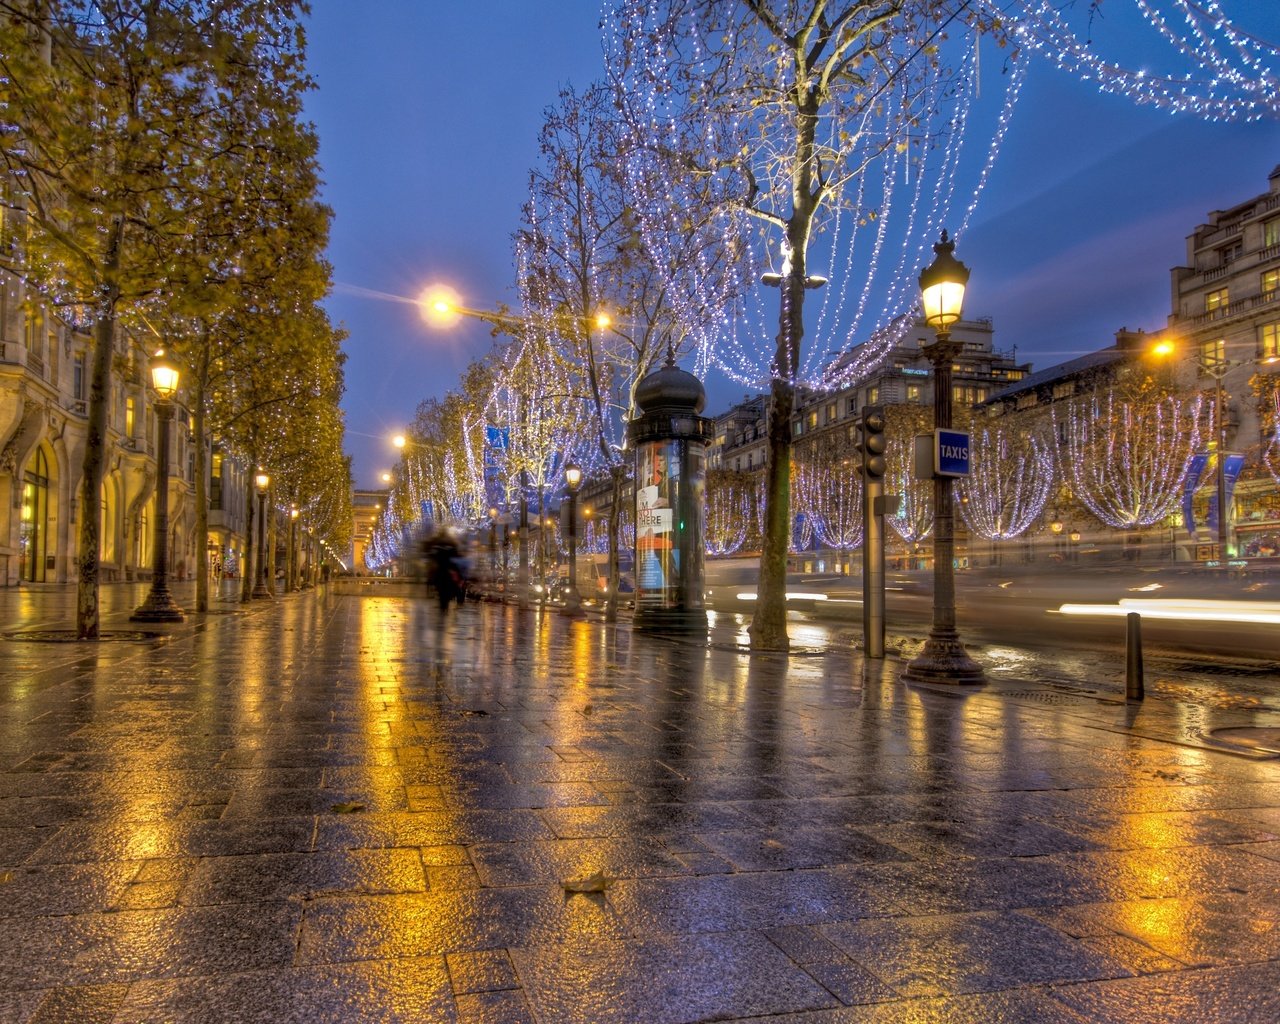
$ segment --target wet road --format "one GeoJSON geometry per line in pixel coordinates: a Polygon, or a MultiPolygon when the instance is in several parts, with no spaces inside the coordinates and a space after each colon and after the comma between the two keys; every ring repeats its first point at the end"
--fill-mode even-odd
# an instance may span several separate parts
{"type": "MultiPolygon", "coordinates": [[[[908,688],[895,681],[896,661],[868,669],[835,628],[796,621],[794,656],[747,656],[736,649],[740,625],[721,620],[708,646],[635,636],[628,628],[490,605],[462,607],[446,620],[413,600],[306,593],[243,609],[231,602],[149,639],[89,645],[0,640],[0,1021],[392,1021],[682,1024],[695,1021],[904,1022],[1260,1021],[1280,1018],[1280,763],[1224,748],[1211,735],[1217,726],[1280,726],[1280,712],[1158,691],[1141,707],[1003,673],[975,692],[908,688]]],[[[5,606],[4,622],[54,622],[57,611],[5,606]]]]}

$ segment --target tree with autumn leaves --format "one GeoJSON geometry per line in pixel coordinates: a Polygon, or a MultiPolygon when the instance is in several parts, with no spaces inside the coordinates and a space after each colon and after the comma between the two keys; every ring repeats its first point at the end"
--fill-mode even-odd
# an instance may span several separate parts
{"type": "MultiPolygon", "coordinates": [[[[0,0],[0,110],[7,143],[0,152],[8,202],[27,227],[21,247],[7,256],[38,296],[55,309],[74,309],[93,337],[88,386],[88,433],[78,492],[77,630],[82,639],[98,636],[99,499],[104,473],[112,354],[120,331],[155,332],[160,324],[195,372],[194,412],[215,434],[233,425],[218,420],[226,408],[205,391],[214,373],[231,372],[229,356],[219,349],[225,318],[238,317],[250,350],[240,366],[289,360],[264,322],[273,310],[286,320],[313,305],[328,287],[328,271],[320,257],[328,218],[315,201],[314,141],[300,125],[300,95],[310,85],[305,72],[301,0],[50,0],[40,3],[0,0]],[[296,265],[308,267],[313,285],[299,293],[284,276],[280,292],[265,273],[258,281],[266,290],[240,288],[241,273],[263,269],[250,252],[285,251],[296,265]],[[304,218],[319,228],[294,232],[304,218]]],[[[327,356],[339,385],[317,390],[336,405],[341,373],[334,331],[321,323],[319,344],[301,357],[327,356]]],[[[247,405],[272,403],[244,397],[251,384],[237,380],[227,385],[242,399],[230,405],[243,422],[247,405]]],[[[349,488],[349,476],[334,475],[322,488],[349,488]]],[[[267,437],[264,425],[248,436],[267,437]]]]}

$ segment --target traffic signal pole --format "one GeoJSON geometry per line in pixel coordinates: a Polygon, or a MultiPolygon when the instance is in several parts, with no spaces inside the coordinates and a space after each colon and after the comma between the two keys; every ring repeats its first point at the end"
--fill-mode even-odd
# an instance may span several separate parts
{"type": "Polygon", "coordinates": [[[884,656],[885,634],[884,521],[885,504],[883,490],[885,467],[884,410],[882,406],[864,406],[858,423],[859,435],[858,447],[862,457],[864,538],[863,547],[863,623],[865,656],[881,660],[884,656]]]}

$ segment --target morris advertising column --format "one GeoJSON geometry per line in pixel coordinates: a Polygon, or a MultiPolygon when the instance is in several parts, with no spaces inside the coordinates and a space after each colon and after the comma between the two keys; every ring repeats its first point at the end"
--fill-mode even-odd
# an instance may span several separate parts
{"type": "Polygon", "coordinates": [[[705,392],[699,379],[677,367],[669,356],[667,364],[645,377],[637,386],[635,400],[641,414],[629,424],[628,435],[635,454],[635,544],[636,602],[632,628],[643,632],[666,633],[706,632],[707,624],[704,595],[705,452],[712,435],[711,421],[699,415],[705,404],[705,392]]]}

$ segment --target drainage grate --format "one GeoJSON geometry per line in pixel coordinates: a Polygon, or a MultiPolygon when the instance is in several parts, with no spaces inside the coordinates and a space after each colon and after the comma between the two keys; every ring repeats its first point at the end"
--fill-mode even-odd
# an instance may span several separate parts
{"type": "Polygon", "coordinates": [[[1009,698],[1053,705],[1078,705],[1091,703],[1089,698],[1079,696],[1041,691],[1015,691],[1002,694],[1009,698]]]}

